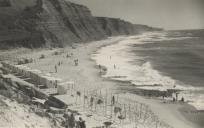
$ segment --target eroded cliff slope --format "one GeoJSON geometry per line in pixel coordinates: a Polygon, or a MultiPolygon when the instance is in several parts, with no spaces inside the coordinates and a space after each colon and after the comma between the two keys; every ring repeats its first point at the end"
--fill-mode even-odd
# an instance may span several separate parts
{"type": "Polygon", "coordinates": [[[160,30],[162,29],[150,27],[146,25],[133,24],[127,21],[125,21],[121,19],[114,18],[102,17],[96,17],[101,26],[101,27],[105,32],[108,36],[126,35],[132,35],[141,33],[147,31],[153,31],[160,30]]]}
{"type": "Polygon", "coordinates": [[[55,47],[62,47],[69,44],[79,42],[85,42],[102,39],[108,36],[124,35],[128,35],[137,34],[138,32],[145,31],[154,30],[147,26],[138,25],[134,25],[128,22],[119,19],[100,17],[93,17],[89,9],[85,6],[72,3],[65,0],[0,0],[0,48],[20,47],[22,46],[31,48],[48,46],[55,47]]]}

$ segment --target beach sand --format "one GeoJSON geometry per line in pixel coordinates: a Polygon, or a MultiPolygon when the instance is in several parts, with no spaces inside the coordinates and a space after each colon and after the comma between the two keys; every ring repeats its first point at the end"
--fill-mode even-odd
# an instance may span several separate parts
{"type": "MultiPolygon", "coordinates": [[[[119,86],[129,86],[128,83],[118,82],[110,80],[100,77],[100,71],[94,60],[91,59],[91,55],[99,49],[100,47],[111,44],[116,43],[117,41],[125,39],[127,37],[115,37],[104,40],[100,41],[96,41],[89,43],[84,43],[76,44],[71,47],[62,48],[58,49],[43,49],[33,50],[30,52],[26,52],[18,53],[17,58],[33,58],[35,62],[31,63],[25,65],[34,69],[38,69],[55,77],[61,78],[63,82],[70,81],[74,81],[76,84],[76,88],[79,90],[89,89],[92,90],[94,89],[117,90],[119,86]],[[57,68],[57,73],[55,73],[55,65],[58,65],[59,61],[63,63],[57,68]],[[75,66],[74,59],[78,59],[79,63],[78,66],[75,66]],[[38,59],[42,54],[46,57],[43,59],[38,59]],[[73,54],[73,56],[66,58],[67,54],[73,54]],[[52,55],[57,52],[59,55],[52,55]]],[[[176,128],[203,128],[204,116],[203,112],[192,113],[192,111],[197,111],[192,107],[186,103],[180,104],[182,103],[173,103],[171,102],[163,103],[163,100],[153,98],[149,98],[131,94],[127,93],[124,93],[119,96],[126,98],[149,105],[150,109],[159,117],[159,119],[176,128]]]]}

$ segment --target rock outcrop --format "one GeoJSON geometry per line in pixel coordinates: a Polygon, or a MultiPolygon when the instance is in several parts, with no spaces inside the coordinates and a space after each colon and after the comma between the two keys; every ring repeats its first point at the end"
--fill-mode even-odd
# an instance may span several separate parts
{"type": "Polygon", "coordinates": [[[26,47],[32,48],[48,46],[49,47],[62,47],[69,44],[79,42],[86,42],[94,40],[98,40],[108,37],[106,36],[127,35],[131,35],[136,34],[142,31],[148,31],[153,29],[147,26],[141,25],[134,25],[129,22],[124,21],[119,19],[100,17],[93,17],[89,9],[85,6],[72,3],[65,0],[0,0],[0,48],[17,47],[21,46],[26,47]]]}

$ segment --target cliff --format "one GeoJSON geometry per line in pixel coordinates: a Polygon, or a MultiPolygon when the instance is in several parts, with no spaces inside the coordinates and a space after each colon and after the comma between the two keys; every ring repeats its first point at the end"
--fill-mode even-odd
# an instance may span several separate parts
{"type": "Polygon", "coordinates": [[[108,36],[126,35],[133,35],[141,33],[146,31],[150,31],[161,30],[161,29],[150,27],[146,25],[133,24],[129,22],[125,21],[121,19],[114,18],[102,17],[96,17],[101,26],[101,27],[105,32],[108,36]]]}
{"type": "Polygon", "coordinates": [[[42,5],[41,0],[14,0],[10,0],[10,6],[0,8],[0,47],[1,49],[5,49],[13,47],[19,47],[23,46],[24,47],[34,48],[39,47],[45,44],[45,41],[40,30],[37,29],[38,23],[40,19],[38,15],[42,12],[42,5]]]}
{"type": "Polygon", "coordinates": [[[125,35],[129,35],[136,34],[142,31],[154,30],[149,27],[142,25],[134,25],[129,22],[124,21],[119,19],[100,17],[93,17],[89,9],[85,6],[72,3],[65,0],[0,0],[0,48],[20,47],[22,46],[31,48],[42,47],[62,47],[69,44],[79,42],[86,42],[94,40],[99,40],[107,37],[108,36],[125,35]]]}
{"type": "Polygon", "coordinates": [[[73,3],[62,0],[46,0],[48,1],[44,1],[43,6],[44,10],[42,14],[42,17],[47,17],[42,20],[41,29],[45,34],[46,39],[52,39],[51,41],[59,44],[59,41],[62,46],[72,42],[85,42],[93,40],[98,40],[106,37],[105,33],[100,27],[100,26],[97,21],[91,14],[90,10],[86,7],[81,5],[73,4],[73,3]],[[52,38],[54,37],[54,41],[52,38]]]}

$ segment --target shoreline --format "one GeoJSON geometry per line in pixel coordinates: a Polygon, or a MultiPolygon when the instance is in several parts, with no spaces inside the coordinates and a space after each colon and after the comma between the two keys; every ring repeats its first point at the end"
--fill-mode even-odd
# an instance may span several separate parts
{"type": "MultiPolygon", "coordinates": [[[[202,121],[203,118],[201,117],[204,117],[204,111],[200,110],[197,110],[194,106],[189,104],[185,102],[186,103],[179,103],[179,101],[175,103],[170,101],[171,102],[167,101],[168,102],[167,104],[169,104],[173,107],[177,109],[173,111],[177,111],[178,112],[177,115],[180,115],[185,118],[184,119],[183,121],[188,121],[185,123],[191,126],[189,128],[192,126],[192,128],[202,128],[204,125],[204,123],[202,121]],[[197,116],[191,113],[195,113],[199,114],[200,119],[199,120],[195,120],[196,117],[197,116]],[[186,110],[183,110],[184,109],[186,110]],[[192,114],[189,114],[190,113],[192,114]]],[[[100,77],[109,81],[115,82],[119,84],[120,84],[120,86],[125,88],[126,86],[130,87],[131,86],[134,88],[135,84],[134,86],[130,81],[125,81],[115,80],[111,78],[106,78],[100,75],[99,75],[100,77]]],[[[144,95],[144,94],[145,93],[140,91],[147,91],[151,92],[151,90],[139,89],[134,89],[135,91],[139,91],[143,96],[140,95],[140,94],[132,92],[131,94],[136,95],[143,98],[147,99],[152,98],[154,101],[155,102],[161,101],[161,99],[159,99],[159,97],[154,96],[150,98],[150,97],[144,95]]],[[[98,49],[102,48],[107,46],[117,44],[115,43],[111,44],[102,46],[99,48],[98,49]]],[[[101,66],[107,70],[107,66],[106,68],[104,65],[101,65],[101,66]]],[[[120,91],[124,93],[127,91],[127,90],[123,92],[121,89],[117,89],[120,91]]],[[[93,60],[97,66],[96,62],[93,58],[93,60]]],[[[96,51],[92,54],[97,54],[96,51]]],[[[166,101],[162,101],[162,102],[166,102],[166,101]]],[[[105,71],[104,75],[106,73],[105,71]]],[[[169,122],[168,120],[167,122],[169,122]]]]}
{"type": "MultiPolygon", "coordinates": [[[[130,83],[125,83],[114,80],[112,80],[108,78],[104,78],[100,76],[99,70],[96,63],[91,57],[92,54],[102,47],[104,47],[108,45],[113,45],[113,44],[118,42],[121,38],[122,37],[113,37],[113,39],[98,41],[93,42],[84,44],[78,44],[76,45],[76,49],[68,48],[66,48],[62,49],[70,52],[68,53],[73,52],[74,56],[74,58],[78,58],[79,60],[79,66],[75,67],[73,64],[73,58],[72,58],[65,62],[63,60],[63,63],[61,67],[59,67],[59,73],[55,74],[51,73],[51,75],[61,78],[65,81],[70,80],[74,80],[78,84],[78,88],[82,88],[82,87],[91,89],[98,88],[115,89],[117,90],[119,86],[125,87],[132,86],[128,84],[130,83]],[[94,83],[94,86],[90,85],[94,83]]],[[[176,128],[200,128],[202,127],[198,127],[192,123],[191,122],[193,120],[188,118],[192,115],[187,115],[181,114],[179,108],[187,105],[170,104],[163,104],[160,100],[156,99],[149,99],[149,98],[136,95],[134,95],[134,100],[148,104],[153,111],[154,112],[155,112],[157,116],[166,122],[170,124],[174,124],[176,128]],[[165,114],[169,114],[168,118],[165,114]],[[168,108],[169,110],[166,109],[168,108]]],[[[59,61],[64,59],[64,57],[58,56],[49,56],[55,51],[46,50],[47,52],[46,53],[43,49],[42,52],[35,53],[35,50],[30,53],[32,54],[21,55],[19,56],[20,58],[25,57],[35,58],[38,62],[38,64],[33,63],[29,64],[26,64],[26,65],[35,69],[38,69],[48,73],[52,72],[53,72],[54,65],[59,61]],[[42,53],[46,54],[46,58],[42,60],[37,59],[42,53]]],[[[133,94],[128,94],[123,96],[126,97],[132,98],[131,95],[133,94]]],[[[189,112],[189,109],[185,110],[189,112]]],[[[124,36],[123,39],[125,39],[124,36]]],[[[58,50],[60,49],[55,49],[58,50]]]]}

